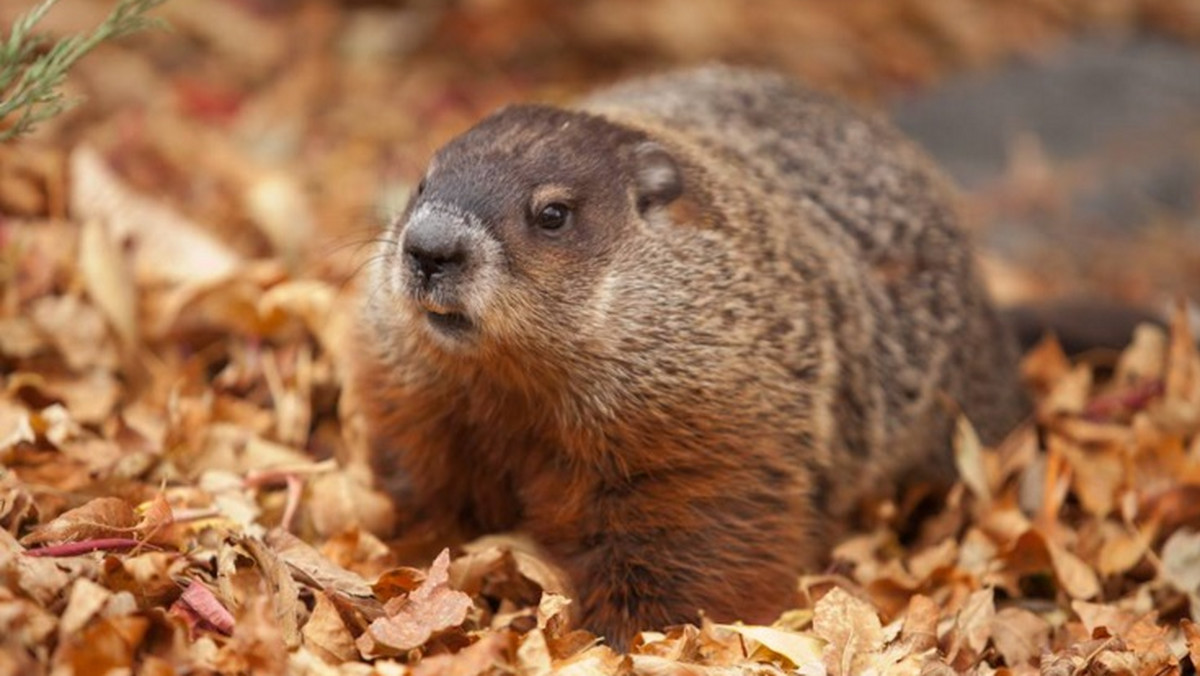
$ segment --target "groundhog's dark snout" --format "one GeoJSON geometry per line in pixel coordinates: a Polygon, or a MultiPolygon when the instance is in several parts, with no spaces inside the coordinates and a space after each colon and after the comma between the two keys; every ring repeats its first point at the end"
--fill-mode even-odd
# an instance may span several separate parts
{"type": "Polygon", "coordinates": [[[468,249],[460,227],[450,218],[434,215],[415,219],[405,229],[403,243],[404,258],[416,281],[425,288],[450,280],[459,275],[465,267],[468,259],[468,249]]]}

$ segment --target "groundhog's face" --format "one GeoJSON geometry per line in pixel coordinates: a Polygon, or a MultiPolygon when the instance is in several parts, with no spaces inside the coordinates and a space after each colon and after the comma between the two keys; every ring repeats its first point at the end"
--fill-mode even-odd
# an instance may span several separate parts
{"type": "Polygon", "coordinates": [[[612,301],[605,287],[624,252],[636,246],[650,211],[673,200],[683,189],[677,166],[667,152],[638,132],[586,114],[539,106],[505,108],[449,143],[436,154],[406,210],[391,227],[377,285],[394,300],[406,328],[440,349],[458,353],[504,345],[546,349],[582,338],[600,322],[612,301]]]}

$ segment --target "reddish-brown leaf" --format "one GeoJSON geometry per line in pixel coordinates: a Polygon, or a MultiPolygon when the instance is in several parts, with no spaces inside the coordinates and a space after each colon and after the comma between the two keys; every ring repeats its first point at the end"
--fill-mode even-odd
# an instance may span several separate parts
{"type": "Polygon", "coordinates": [[[462,625],[473,602],[469,596],[448,586],[448,571],[450,559],[448,550],[443,550],[432,564],[424,581],[406,596],[393,598],[385,606],[386,616],[375,620],[356,643],[364,656],[398,654],[420,647],[436,633],[462,625]]]}

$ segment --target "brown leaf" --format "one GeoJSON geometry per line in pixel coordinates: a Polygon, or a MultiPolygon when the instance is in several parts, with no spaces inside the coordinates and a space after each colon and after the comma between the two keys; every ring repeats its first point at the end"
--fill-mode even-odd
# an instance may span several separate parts
{"type": "Polygon", "coordinates": [[[1166,627],[1160,626],[1156,623],[1157,615],[1155,611],[1141,616],[1135,624],[1125,633],[1123,637],[1130,650],[1139,657],[1141,664],[1145,670],[1154,669],[1160,669],[1165,666],[1178,667],[1178,661],[1171,646],[1168,641],[1168,631],[1166,627]]]}
{"type": "Polygon", "coordinates": [[[531,676],[547,676],[553,671],[552,658],[549,650],[544,632],[540,629],[535,628],[522,636],[518,647],[516,664],[521,673],[531,676]]]}
{"type": "Polygon", "coordinates": [[[1071,372],[1071,364],[1057,339],[1052,336],[1046,336],[1031,350],[1023,357],[1021,365],[1021,372],[1024,379],[1031,384],[1039,391],[1045,392],[1049,391],[1071,372]]]}
{"type": "Polygon", "coordinates": [[[1056,577],[1063,588],[1071,598],[1084,600],[1094,598],[1100,594],[1100,583],[1095,572],[1090,566],[1053,539],[1046,539],[1045,542],[1056,577]]]}
{"type": "Polygon", "coordinates": [[[961,664],[965,656],[967,663],[973,662],[976,656],[982,653],[991,637],[993,619],[995,615],[994,592],[990,587],[973,592],[969,595],[955,618],[951,639],[952,648],[947,651],[953,665],[961,664]]]}
{"type": "Polygon", "coordinates": [[[1161,549],[1162,569],[1162,578],[1171,585],[1183,593],[1193,597],[1200,596],[1200,532],[1185,530],[1179,530],[1169,536],[1161,549]]]}
{"type": "Polygon", "coordinates": [[[1182,620],[1180,625],[1187,643],[1188,654],[1194,666],[1200,663],[1200,628],[1194,622],[1186,618],[1182,620]]]}
{"type": "Polygon", "coordinates": [[[95,220],[109,222],[112,236],[117,241],[132,240],[138,281],[205,283],[228,277],[236,272],[240,262],[236,254],[197,225],[167,206],[130,190],[106,164],[98,152],[88,146],[79,146],[70,157],[71,212],[83,221],[95,220]]]}
{"type": "Polygon", "coordinates": [[[723,629],[736,633],[751,641],[751,645],[756,643],[773,656],[783,657],[797,668],[816,667],[822,664],[825,645],[822,640],[806,634],[771,627],[748,625],[718,625],[723,629]]]}
{"type": "Polygon", "coordinates": [[[261,571],[262,579],[268,587],[277,629],[287,647],[293,649],[299,646],[301,641],[299,617],[307,612],[299,598],[299,589],[288,566],[264,543],[257,538],[247,537],[242,540],[242,545],[255,560],[261,571]]]}
{"type": "Polygon", "coordinates": [[[83,224],[80,237],[80,256],[79,265],[88,294],[96,305],[105,315],[126,349],[132,349],[137,343],[139,336],[136,289],[126,257],[119,244],[111,235],[107,222],[99,219],[87,219],[83,224]]]}
{"type": "Polygon", "coordinates": [[[1092,372],[1089,366],[1081,364],[1077,366],[1067,375],[1057,381],[1047,396],[1039,403],[1038,408],[1039,419],[1048,422],[1062,415],[1078,415],[1084,411],[1089,393],[1092,385],[1092,372]]]}
{"type": "Polygon", "coordinates": [[[1072,489],[1085,509],[1094,516],[1104,518],[1115,508],[1118,493],[1128,478],[1123,447],[1112,445],[1086,448],[1054,433],[1048,440],[1048,445],[1054,447],[1072,467],[1071,480],[1072,489]]]}
{"type": "Polygon", "coordinates": [[[814,609],[813,631],[828,643],[823,650],[823,659],[829,674],[836,676],[857,673],[856,666],[882,648],[884,644],[884,636],[881,623],[873,608],[868,604],[837,587],[832,590],[818,601],[814,609]]]}
{"type": "Polygon", "coordinates": [[[29,315],[39,330],[52,344],[72,371],[81,372],[94,367],[111,371],[116,369],[120,362],[115,342],[110,334],[106,320],[100,311],[77,296],[43,296],[31,304],[29,315]]]}
{"type": "Polygon", "coordinates": [[[392,599],[385,606],[386,616],[375,620],[356,643],[363,656],[398,654],[420,647],[436,633],[462,624],[473,604],[469,596],[448,586],[449,550],[443,550],[432,564],[424,582],[407,596],[392,599]]]}
{"type": "Polygon", "coordinates": [[[901,638],[909,643],[914,652],[920,652],[937,646],[938,637],[937,632],[937,627],[940,614],[938,606],[931,598],[918,594],[911,597],[901,630],[901,638]]]}
{"type": "Polygon", "coordinates": [[[1034,664],[1036,659],[1049,645],[1051,626],[1045,619],[1027,610],[1017,607],[1009,607],[998,611],[992,619],[990,629],[991,639],[1009,667],[1034,664]]]}
{"type": "Polygon", "coordinates": [[[59,634],[60,640],[64,640],[81,631],[102,609],[112,596],[112,592],[87,579],[80,579],[73,584],[68,597],[67,606],[63,611],[59,624],[59,634]]]}
{"type": "Polygon", "coordinates": [[[535,544],[526,537],[508,534],[487,536],[465,545],[466,555],[458,558],[451,564],[450,573],[453,586],[470,594],[482,593],[530,605],[536,603],[543,591],[571,597],[569,583],[564,572],[548,561],[535,544]]]}
{"type": "MultiPolygon", "coordinates": [[[[422,660],[413,669],[413,676],[475,676],[479,674],[492,673],[497,666],[511,664],[514,660],[513,648],[516,641],[516,633],[509,631],[494,631],[482,635],[476,642],[456,653],[432,656],[422,660]]],[[[586,674],[599,673],[607,674],[612,672],[592,672],[582,670],[570,673],[586,674]]],[[[556,673],[563,674],[563,665],[556,666],[556,673]]]]}
{"type": "Polygon", "coordinates": [[[978,500],[986,506],[992,499],[987,459],[981,442],[974,428],[965,416],[960,416],[957,421],[954,438],[954,451],[955,465],[962,480],[978,500]]]}
{"type": "Polygon", "coordinates": [[[337,594],[358,604],[373,605],[378,612],[382,612],[374,598],[372,587],[362,577],[335,564],[301,539],[281,529],[276,528],[269,531],[265,539],[266,543],[297,577],[311,586],[337,594]]]}
{"type": "Polygon", "coordinates": [[[286,667],[288,653],[269,599],[259,596],[250,599],[240,613],[231,639],[220,648],[214,660],[215,666],[223,673],[280,674],[287,673],[286,667]]]}
{"type": "Polygon", "coordinates": [[[1096,556],[1096,571],[1102,578],[1127,572],[1139,563],[1145,556],[1159,531],[1157,521],[1151,521],[1134,529],[1108,520],[1100,523],[1101,535],[1100,549],[1096,556]]]}
{"type": "Polygon", "coordinates": [[[150,626],[150,620],[137,616],[102,618],[78,633],[70,636],[69,640],[61,644],[53,659],[61,667],[78,674],[92,673],[103,674],[122,671],[128,673],[132,671],[135,656],[139,650],[150,626]]]}
{"type": "Polygon", "coordinates": [[[1168,341],[1166,333],[1160,327],[1149,324],[1136,326],[1131,343],[1121,353],[1114,372],[1114,382],[1126,385],[1149,381],[1158,381],[1164,376],[1168,341]]]}
{"type": "Polygon", "coordinates": [[[1083,623],[1086,633],[1090,636],[1096,635],[1098,629],[1105,629],[1109,635],[1119,636],[1125,633],[1138,619],[1137,615],[1116,605],[1093,603],[1078,600],[1072,602],[1071,607],[1083,623]]]}
{"type": "Polygon", "coordinates": [[[163,492],[159,491],[151,501],[146,505],[141,518],[136,527],[137,531],[149,541],[153,541],[174,523],[174,513],[163,492]]]}
{"type": "Polygon", "coordinates": [[[315,531],[327,537],[356,527],[374,533],[388,533],[394,529],[396,513],[392,501],[373,487],[345,470],[321,474],[311,481],[309,488],[309,512],[315,531]]]}
{"type": "Polygon", "coordinates": [[[323,659],[331,664],[354,661],[359,655],[352,635],[338,612],[336,605],[325,591],[315,592],[315,604],[310,617],[301,630],[305,646],[317,652],[323,659]]]}
{"type": "Polygon", "coordinates": [[[120,498],[104,497],[95,499],[80,507],[68,511],[48,523],[41,526],[22,539],[23,544],[30,545],[49,543],[59,543],[80,540],[122,537],[129,537],[136,527],[138,520],[132,507],[120,498]]]}

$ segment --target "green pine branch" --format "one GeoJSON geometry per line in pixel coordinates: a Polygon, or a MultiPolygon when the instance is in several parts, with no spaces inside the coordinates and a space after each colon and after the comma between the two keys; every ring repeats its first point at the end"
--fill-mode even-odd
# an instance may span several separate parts
{"type": "Polygon", "coordinates": [[[67,73],[76,62],[103,41],[118,38],[147,28],[161,26],[161,20],[146,16],[147,12],[166,0],[120,0],[105,20],[90,33],[65,37],[44,48],[48,41],[42,36],[33,34],[34,27],[58,0],[42,0],[39,4],[18,18],[14,23],[7,37],[0,41],[0,142],[14,138],[31,130],[35,125],[60,113],[78,101],[65,99],[60,89],[67,73]]]}

